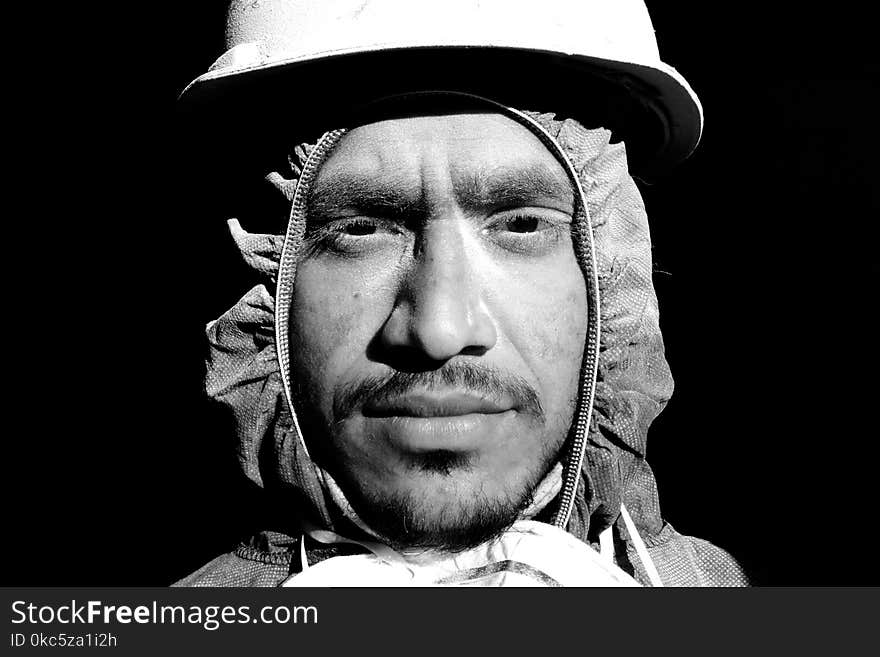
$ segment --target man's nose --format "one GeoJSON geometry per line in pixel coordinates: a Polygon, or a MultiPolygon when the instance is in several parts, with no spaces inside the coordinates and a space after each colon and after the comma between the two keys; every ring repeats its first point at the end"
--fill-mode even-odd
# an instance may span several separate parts
{"type": "Polygon", "coordinates": [[[458,355],[481,355],[495,346],[497,339],[495,324],[486,306],[481,278],[486,273],[481,266],[479,249],[469,240],[466,219],[452,218],[432,221],[422,234],[418,251],[403,282],[394,310],[383,328],[382,339],[386,347],[413,349],[432,361],[446,361],[458,355]]]}

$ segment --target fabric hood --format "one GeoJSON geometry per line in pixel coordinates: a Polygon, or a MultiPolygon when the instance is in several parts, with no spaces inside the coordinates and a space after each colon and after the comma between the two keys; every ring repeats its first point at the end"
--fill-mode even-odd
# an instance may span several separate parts
{"type": "MultiPolygon", "coordinates": [[[[537,126],[549,147],[563,153],[583,195],[584,231],[572,231],[584,274],[594,278],[596,299],[590,299],[597,329],[590,356],[590,330],[585,351],[584,375],[577,417],[583,421],[581,445],[569,444],[564,460],[563,496],[566,484],[573,487],[561,526],[584,542],[595,543],[600,532],[620,520],[620,506],[625,503],[642,537],[649,541],[663,529],[653,472],[644,458],[648,428],[672,394],[673,382],[665,357],[652,278],[651,243],[645,206],[628,168],[625,145],[610,143],[611,133],[603,129],[587,129],[574,120],[558,120],[551,114],[519,113],[537,126]]],[[[238,443],[238,458],[245,475],[272,494],[289,501],[290,516],[280,520],[279,529],[288,533],[299,531],[305,524],[344,533],[350,521],[331,494],[326,475],[310,458],[285,391],[286,329],[277,325],[276,298],[283,295],[286,276],[295,283],[287,265],[279,270],[285,249],[296,248],[289,235],[248,233],[233,219],[229,223],[232,236],[258,281],[232,308],[206,327],[210,349],[205,382],[208,395],[232,410],[238,443]]],[[[274,171],[266,177],[292,205],[291,217],[304,210],[297,208],[297,187],[310,173],[303,167],[320,166],[321,157],[314,158],[314,145],[301,145],[292,150],[290,171],[274,171]]],[[[553,512],[558,520],[561,504],[558,500],[553,512]]]]}

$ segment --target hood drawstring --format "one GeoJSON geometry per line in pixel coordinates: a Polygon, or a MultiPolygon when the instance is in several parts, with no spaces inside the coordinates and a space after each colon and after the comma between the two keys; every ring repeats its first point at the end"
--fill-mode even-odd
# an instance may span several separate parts
{"type": "MultiPolygon", "coordinates": [[[[626,508],[622,503],[620,507],[620,514],[623,520],[631,541],[646,573],[650,582],[653,587],[664,587],[663,583],[653,561],[648,553],[647,548],[626,508]]],[[[613,531],[614,525],[613,523],[599,534],[600,554],[607,561],[613,563],[615,553],[613,539],[613,531]]]]}
{"type": "MultiPolygon", "coordinates": [[[[631,540],[635,548],[639,558],[652,586],[657,587],[663,587],[663,583],[642,539],[632,519],[625,506],[621,504],[620,511],[631,540]]],[[[610,531],[610,527],[604,531],[610,531]]]]}

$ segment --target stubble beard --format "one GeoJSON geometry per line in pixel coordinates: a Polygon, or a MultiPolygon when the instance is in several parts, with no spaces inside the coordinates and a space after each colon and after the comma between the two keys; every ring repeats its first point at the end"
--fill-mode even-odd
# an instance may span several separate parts
{"type": "Polygon", "coordinates": [[[521,403],[528,426],[525,435],[509,438],[513,440],[534,440],[539,434],[541,447],[535,459],[508,475],[502,489],[497,485],[489,492],[480,481],[480,471],[470,455],[448,450],[439,450],[399,456],[406,482],[403,486],[383,485],[382,481],[370,483],[361,479],[341,457],[352,436],[345,436],[345,420],[327,421],[317,410],[318,406],[308,393],[314,389],[299,380],[292,391],[310,449],[318,463],[332,475],[358,517],[389,546],[398,550],[432,550],[449,553],[463,552],[496,538],[511,526],[532,503],[536,489],[558,459],[567,437],[548,435],[553,432],[535,391],[509,376],[502,380],[483,368],[458,366],[439,373],[395,374],[359,384],[335,413],[336,418],[350,417],[348,410],[366,395],[396,386],[401,389],[428,379],[428,387],[441,378],[458,387],[479,387],[487,393],[503,385],[521,403]]]}
{"type": "Polygon", "coordinates": [[[356,481],[350,481],[341,471],[339,480],[351,505],[362,521],[391,547],[400,551],[432,550],[444,553],[457,553],[474,548],[498,537],[519,519],[532,502],[535,491],[556,460],[556,449],[547,448],[531,469],[510,477],[512,484],[490,496],[484,488],[462,483],[475,479],[469,459],[458,453],[441,451],[425,453],[411,459],[408,469],[414,483],[408,490],[367,487],[356,481]],[[432,493],[440,486],[456,493],[441,496],[432,493]],[[418,491],[420,478],[424,485],[418,491]]]}

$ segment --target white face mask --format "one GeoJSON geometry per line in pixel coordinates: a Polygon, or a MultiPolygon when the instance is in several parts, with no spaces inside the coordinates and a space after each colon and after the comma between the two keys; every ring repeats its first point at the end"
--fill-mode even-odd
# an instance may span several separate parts
{"type": "MultiPolygon", "coordinates": [[[[492,586],[536,587],[549,586],[610,587],[637,587],[641,585],[616,565],[608,549],[611,544],[610,527],[601,538],[602,551],[598,552],[561,529],[534,520],[520,520],[498,538],[471,550],[451,555],[422,551],[410,554],[397,552],[380,543],[350,540],[328,531],[312,530],[307,534],[317,542],[358,544],[368,550],[367,554],[333,557],[309,567],[303,551],[302,556],[303,571],[282,583],[287,587],[369,587],[492,586]]],[[[647,554],[636,532],[634,539],[646,569],[657,571],[645,563],[647,554]]],[[[659,576],[655,582],[652,574],[652,584],[660,585],[659,576]]],[[[625,521],[630,516],[622,509],[625,521]]],[[[627,522],[628,531],[635,529],[627,522]]]]}

